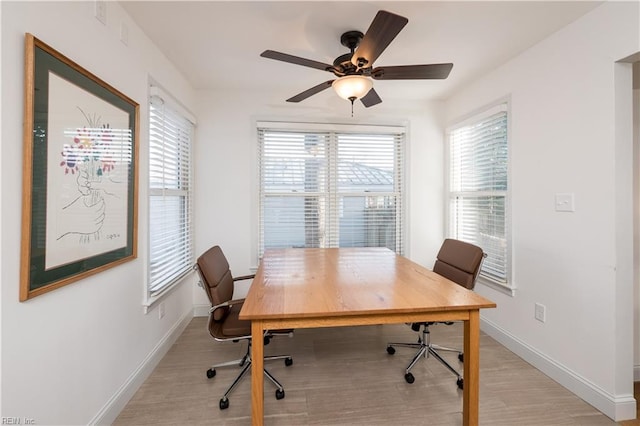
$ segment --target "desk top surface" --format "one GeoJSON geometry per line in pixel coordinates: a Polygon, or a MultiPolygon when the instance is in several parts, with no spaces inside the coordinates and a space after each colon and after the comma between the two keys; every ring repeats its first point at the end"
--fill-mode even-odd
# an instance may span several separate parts
{"type": "Polygon", "coordinates": [[[247,320],[258,319],[304,318],[375,314],[384,313],[409,313],[464,310],[496,307],[495,303],[385,248],[336,248],[332,249],[278,249],[266,251],[247,296],[239,317],[247,320]]]}

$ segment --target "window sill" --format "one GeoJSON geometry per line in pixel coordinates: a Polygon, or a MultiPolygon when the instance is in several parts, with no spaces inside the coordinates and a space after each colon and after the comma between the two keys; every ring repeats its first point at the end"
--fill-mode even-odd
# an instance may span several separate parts
{"type": "Polygon", "coordinates": [[[192,271],[186,273],[167,286],[159,292],[157,294],[151,295],[148,292],[142,305],[143,305],[144,314],[149,313],[155,306],[157,304],[166,298],[170,294],[179,286],[187,280],[193,273],[192,271]]]}
{"type": "Polygon", "coordinates": [[[477,282],[478,283],[497,291],[507,295],[511,297],[515,296],[516,287],[512,287],[496,282],[484,277],[478,277],[477,282]]]}

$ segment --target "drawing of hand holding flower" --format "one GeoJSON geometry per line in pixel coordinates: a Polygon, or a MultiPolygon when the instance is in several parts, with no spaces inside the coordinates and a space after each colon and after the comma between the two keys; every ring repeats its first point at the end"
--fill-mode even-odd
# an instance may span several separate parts
{"type": "Polygon", "coordinates": [[[76,182],[78,191],[80,195],[70,203],[62,207],[58,220],[59,235],[58,240],[68,235],[79,235],[81,243],[89,243],[93,237],[94,241],[100,239],[100,231],[104,223],[106,206],[105,195],[113,195],[104,190],[102,183],[103,177],[115,168],[115,162],[110,154],[111,130],[108,125],[99,125],[99,118],[87,116],[84,111],[80,110],[90,124],[90,128],[77,129],[73,145],[65,145],[62,152],[63,160],[60,164],[65,170],[65,174],[77,175],[76,182]]]}
{"type": "Polygon", "coordinates": [[[76,183],[80,195],[70,203],[63,207],[59,219],[59,228],[64,232],[57,238],[60,239],[70,234],[79,234],[81,242],[88,242],[91,237],[98,238],[105,218],[105,201],[99,189],[92,188],[92,183],[89,178],[89,172],[84,164],[78,167],[76,183]]]}

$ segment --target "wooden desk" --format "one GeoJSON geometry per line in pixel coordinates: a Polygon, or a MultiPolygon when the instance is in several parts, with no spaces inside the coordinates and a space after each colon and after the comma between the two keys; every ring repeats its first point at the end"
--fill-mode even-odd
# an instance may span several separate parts
{"type": "Polygon", "coordinates": [[[463,425],[477,425],[479,396],[479,309],[496,307],[495,303],[446,279],[419,265],[384,248],[341,248],[337,249],[286,249],[266,251],[240,313],[240,319],[252,320],[252,425],[262,425],[264,416],[263,333],[265,329],[330,327],[428,321],[464,320],[464,354],[463,425]]]}

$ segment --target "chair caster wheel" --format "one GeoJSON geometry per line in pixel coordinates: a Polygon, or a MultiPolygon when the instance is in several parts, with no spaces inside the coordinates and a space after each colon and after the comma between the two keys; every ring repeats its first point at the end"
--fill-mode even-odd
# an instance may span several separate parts
{"type": "Polygon", "coordinates": [[[458,387],[458,388],[462,390],[463,388],[463,378],[458,378],[456,383],[458,387]]]}
{"type": "Polygon", "coordinates": [[[225,398],[222,398],[219,402],[219,408],[222,410],[227,409],[229,406],[229,400],[225,398]]]}
{"type": "Polygon", "coordinates": [[[206,373],[207,378],[211,379],[212,378],[216,375],[216,370],[214,369],[208,369],[206,373]]]}
{"type": "Polygon", "coordinates": [[[390,355],[391,355],[395,354],[396,350],[392,346],[388,346],[386,349],[387,353],[390,355]]]}
{"type": "Polygon", "coordinates": [[[285,366],[291,366],[293,364],[293,360],[290,356],[289,358],[285,358],[284,362],[285,364],[285,366]]]}
{"type": "Polygon", "coordinates": [[[415,379],[412,373],[406,373],[404,377],[407,383],[411,384],[414,383],[415,379]]]}
{"type": "Polygon", "coordinates": [[[285,393],[284,390],[277,389],[275,393],[276,399],[279,400],[283,399],[285,397],[285,393]]]}
{"type": "Polygon", "coordinates": [[[464,355],[463,353],[459,353],[458,356],[458,358],[460,362],[464,362],[464,355]]]}

